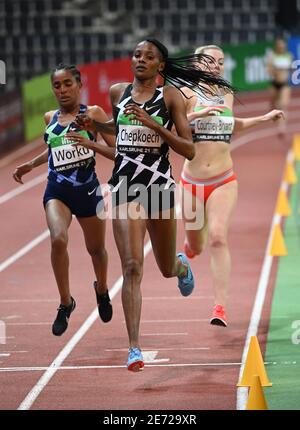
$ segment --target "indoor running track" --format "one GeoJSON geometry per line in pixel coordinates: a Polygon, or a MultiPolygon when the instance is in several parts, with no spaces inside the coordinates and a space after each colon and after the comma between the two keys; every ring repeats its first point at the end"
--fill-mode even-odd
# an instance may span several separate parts
{"type": "MultiPolygon", "coordinates": [[[[239,203],[233,219],[230,237],[233,267],[228,310],[229,328],[211,326],[208,321],[213,307],[212,285],[207,252],[191,262],[196,280],[196,287],[192,296],[185,298],[181,296],[177,287],[177,279],[164,279],[160,274],[146,239],[144,274],[142,285],[143,299],[141,326],[141,343],[146,361],[144,372],[129,373],[125,367],[127,356],[127,337],[120,297],[121,267],[112,233],[111,220],[107,224],[107,247],[109,258],[109,285],[112,289],[114,314],[111,323],[105,324],[98,319],[92,283],[94,279],[91,261],[86,251],[81,231],[75,219],[71,225],[69,246],[71,291],[77,302],[77,307],[70,320],[68,331],[60,338],[52,336],[51,327],[58,304],[58,294],[50,263],[50,244],[41,200],[45,184],[45,166],[39,167],[25,177],[26,188],[15,183],[11,177],[15,166],[33,157],[43,150],[43,146],[38,144],[25,154],[14,153],[0,160],[0,206],[1,228],[0,267],[0,319],[6,330],[6,342],[0,344],[0,409],[31,409],[164,410],[218,410],[236,409],[236,388],[245,341],[266,249],[275,205],[293,132],[300,131],[299,117],[300,93],[294,93],[290,111],[288,141],[284,143],[277,138],[275,125],[270,123],[236,136],[232,144],[235,169],[239,179],[239,203]]],[[[268,110],[266,93],[239,97],[244,104],[236,103],[236,115],[253,116],[268,110]]],[[[272,270],[259,329],[259,341],[263,351],[267,332],[273,282],[277,270],[272,270]]],[[[107,182],[113,163],[97,156],[97,171],[103,184],[107,182]]],[[[178,180],[183,161],[180,157],[172,154],[174,177],[178,180]]],[[[177,250],[182,250],[184,237],[182,225],[179,219],[177,250]]]]}

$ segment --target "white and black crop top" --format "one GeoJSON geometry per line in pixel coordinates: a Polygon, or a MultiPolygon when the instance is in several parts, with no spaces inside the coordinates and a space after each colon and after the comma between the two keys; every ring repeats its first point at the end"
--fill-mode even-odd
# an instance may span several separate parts
{"type": "Polygon", "coordinates": [[[228,107],[225,106],[224,96],[210,96],[210,98],[198,95],[196,105],[193,111],[200,111],[206,107],[210,107],[222,108],[222,113],[216,110],[214,114],[201,118],[196,119],[189,124],[192,126],[193,142],[208,141],[221,141],[229,144],[230,142],[234,127],[234,119],[232,110],[228,107]]]}

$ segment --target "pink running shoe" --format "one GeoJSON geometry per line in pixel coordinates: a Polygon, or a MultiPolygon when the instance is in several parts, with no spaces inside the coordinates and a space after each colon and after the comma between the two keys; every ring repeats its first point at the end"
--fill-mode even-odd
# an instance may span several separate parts
{"type": "Polygon", "coordinates": [[[185,241],[184,244],[184,252],[189,259],[190,259],[194,258],[196,254],[193,252],[189,245],[187,241],[185,241]]]}
{"type": "Polygon", "coordinates": [[[210,320],[210,324],[215,325],[217,325],[227,327],[227,318],[226,316],[224,307],[221,305],[215,305],[213,309],[213,311],[212,316],[210,320]]]}

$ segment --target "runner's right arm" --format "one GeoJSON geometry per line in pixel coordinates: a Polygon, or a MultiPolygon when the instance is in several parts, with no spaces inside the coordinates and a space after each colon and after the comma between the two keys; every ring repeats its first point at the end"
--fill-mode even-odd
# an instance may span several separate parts
{"type": "MultiPolygon", "coordinates": [[[[48,162],[48,148],[45,150],[40,154],[36,157],[29,161],[21,165],[16,167],[15,171],[13,173],[13,177],[15,181],[21,184],[23,184],[22,177],[24,174],[29,173],[32,169],[41,165],[47,162],[48,162]]],[[[48,125],[51,120],[53,115],[55,111],[50,111],[45,113],[44,118],[45,124],[48,125]]]]}
{"type": "Polygon", "coordinates": [[[104,122],[100,122],[93,119],[88,115],[84,113],[82,114],[78,114],[76,117],[75,124],[81,129],[94,132],[95,133],[97,133],[115,135],[115,127],[114,120],[112,119],[108,121],[104,122]]]}
{"type": "Polygon", "coordinates": [[[13,177],[15,181],[21,184],[23,184],[22,177],[24,174],[29,173],[32,169],[41,165],[47,162],[48,160],[48,148],[41,153],[41,154],[29,161],[21,165],[16,167],[15,171],[13,173],[13,177]]]}
{"type": "MultiPolygon", "coordinates": [[[[100,120],[97,118],[93,118],[89,115],[85,114],[78,114],[75,121],[76,125],[80,128],[85,130],[103,134],[116,135],[116,126],[113,118],[107,121],[100,120]]],[[[122,93],[125,89],[128,83],[118,83],[111,86],[110,91],[110,95],[112,110],[116,109],[118,103],[122,93]]]]}

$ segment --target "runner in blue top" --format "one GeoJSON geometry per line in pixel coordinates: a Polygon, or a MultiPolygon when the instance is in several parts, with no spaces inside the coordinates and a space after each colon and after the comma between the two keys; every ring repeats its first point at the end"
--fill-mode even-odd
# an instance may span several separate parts
{"type": "Polygon", "coordinates": [[[48,162],[48,180],[43,200],[46,216],[51,238],[51,261],[60,296],[60,304],[57,315],[52,327],[53,334],[59,336],[63,334],[67,328],[70,315],[75,308],[76,304],[70,292],[69,279],[69,260],[67,248],[68,240],[68,230],[72,220],[72,215],[75,215],[83,231],[87,250],[91,256],[96,278],[94,285],[100,318],[106,323],[112,319],[112,308],[107,287],[107,253],[105,247],[105,221],[97,216],[103,209],[103,199],[100,185],[95,172],[95,156],[94,151],[98,152],[109,158],[113,158],[114,148],[114,137],[101,133],[108,146],[100,145],[96,142],[97,134],[76,129],[74,121],[77,114],[85,112],[94,119],[100,121],[106,121],[107,117],[103,109],[98,106],[87,106],[80,104],[80,91],[82,86],[80,72],[76,67],[60,64],[51,75],[52,88],[59,105],[59,110],[50,111],[45,114],[46,129],[44,138],[48,148],[35,158],[17,167],[12,176],[17,182],[22,183],[22,176],[41,164],[48,162]],[[90,149],[79,145],[80,143],[88,144],[90,149]]]}

